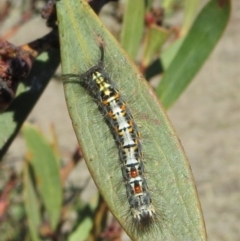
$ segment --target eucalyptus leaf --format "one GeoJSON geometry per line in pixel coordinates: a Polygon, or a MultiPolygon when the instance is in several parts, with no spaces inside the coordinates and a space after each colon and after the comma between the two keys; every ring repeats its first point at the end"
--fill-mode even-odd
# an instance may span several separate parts
{"type": "Polygon", "coordinates": [[[60,172],[57,157],[53,149],[44,136],[35,128],[29,125],[25,125],[23,129],[23,134],[27,145],[28,151],[30,154],[30,162],[33,168],[38,189],[48,215],[49,221],[52,229],[55,230],[59,222],[61,216],[62,198],[62,189],[60,176],[60,172]]]}
{"type": "Polygon", "coordinates": [[[230,13],[231,1],[227,0],[222,2],[218,0],[211,0],[201,11],[194,22],[189,32],[184,39],[179,50],[167,69],[156,91],[165,108],[169,108],[173,104],[186,88],[200,69],[216,45],[224,30],[229,20],[230,13]]]}
{"type": "Polygon", "coordinates": [[[34,182],[30,174],[30,170],[31,170],[29,163],[26,162],[24,166],[23,178],[24,182],[24,203],[26,211],[28,223],[31,239],[34,241],[40,241],[41,239],[39,236],[39,229],[41,222],[40,204],[34,187],[34,182]]]}
{"type": "Polygon", "coordinates": [[[142,37],[144,29],[144,22],[145,6],[145,2],[141,0],[137,0],[137,2],[135,1],[127,1],[125,8],[125,10],[123,22],[123,28],[121,34],[121,41],[122,45],[124,48],[133,59],[135,59],[137,55],[139,49],[140,41],[142,37]]]}
{"type": "Polygon", "coordinates": [[[86,2],[82,0],[76,1],[61,0],[57,2],[57,10],[59,25],[61,49],[62,71],[65,76],[82,74],[99,62],[100,56],[99,44],[103,41],[105,55],[104,59],[105,69],[113,79],[133,114],[135,120],[138,125],[143,139],[142,146],[145,158],[146,176],[151,195],[157,214],[157,219],[147,231],[142,232],[134,225],[130,211],[118,156],[118,149],[107,125],[95,102],[81,86],[78,77],[65,79],[65,92],[68,109],[78,141],[82,149],[89,170],[97,186],[111,211],[132,239],[142,241],[157,240],[162,241],[181,240],[206,240],[205,228],[192,174],[186,157],[179,141],[167,117],[165,112],[154,93],[132,62],[114,38],[105,27],[86,2]]]}

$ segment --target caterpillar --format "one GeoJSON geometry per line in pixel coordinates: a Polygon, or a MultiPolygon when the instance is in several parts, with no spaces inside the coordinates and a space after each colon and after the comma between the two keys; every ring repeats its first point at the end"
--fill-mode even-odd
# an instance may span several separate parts
{"type": "Polygon", "coordinates": [[[100,111],[104,117],[106,122],[110,129],[118,148],[122,174],[126,189],[127,197],[134,223],[136,223],[142,227],[146,226],[154,220],[156,214],[148,188],[147,182],[144,173],[144,167],[142,147],[140,140],[140,136],[137,125],[129,108],[123,98],[115,83],[112,80],[104,67],[104,47],[102,43],[99,46],[101,54],[100,60],[97,65],[92,67],[84,73],[80,75],[81,84],[87,91],[97,104],[100,111]]]}

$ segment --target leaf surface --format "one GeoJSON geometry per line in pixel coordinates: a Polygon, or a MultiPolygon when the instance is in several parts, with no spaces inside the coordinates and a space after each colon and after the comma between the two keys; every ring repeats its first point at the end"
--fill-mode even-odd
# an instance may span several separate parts
{"type": "Polygon", "coordinates": [[[124,48],[132,58],[133,59],[135,59],[137,55],[139,49],[140,41],[142,37],[144,29],[144,21],[145,5],[145,1],[139,0],[135,0],[137,1],[127,1],[125,8],[125,10],[123,22],[123,28],[121,34],[121,41],[122,45],[124,48]]]}
{"type": "Polygon", "coordinates": [[[39,201],[34,188],[34,183],[32,177],[31,179],[30,170],[30,166],[27,162],[24,166],[23,178],[24,182],[24,203],[26,211],[28,224],[29,229],[31,238],[34,241],[39,241],[41,240],[39,236],[39,229],[41,222],[41,218],[39,201]]]}
{"type": "Polygon", "coordinates": [[[36,184],[39,190],[40,195],[42,199],[47,212],[51,227],[54,231],[58,223],[61,215],[62,199],[62,190],[59,167],[57,157],[55,154],[54,150],[48,142],[37,129],[29,125],[25,125],[23,129],[24,138],[26,142],[30,156],[31,163],[33,167],[36,180],[36,184]]]}
{"type": "Polygon", "coordinates": [[[167,69],[156,91],[165,108],[169,108],[173,104],[186,88],[200,69],[216,45],[224,30],[228,22],[230,14],[231,0],[222,1],[216,0],[212,0],[202,9],[185,38],[179,50],[167,69]]]}
{"type": "Polygon", "coordinates": [[[105,53],[104,61],[106,70],[117,85],[133,115],[143,138],[142,147],[145,158],[146,177],[158,218],[146,232],[137,232],[133,224],[119,162],[118,149],[107,125],[95,102],[81,86],[78,77],[65,79],[65,92],[67,104],[77,138],[81,147],[90,172],[95,182],[111,211],[126,231],[132,240],[146,241],[153,240],[163,241],[180,240],[206,240],[204,223],[190,167],[180,143],[165,113],[154,92],[138,71],[132,62],[85,1],[75,1],[61,0],[57,5],[60,34],[62,67],[63,74],[81,74],[98,63],[100,57],[99,42],[101,37],[105,45],[104,49],[105,53]]]}

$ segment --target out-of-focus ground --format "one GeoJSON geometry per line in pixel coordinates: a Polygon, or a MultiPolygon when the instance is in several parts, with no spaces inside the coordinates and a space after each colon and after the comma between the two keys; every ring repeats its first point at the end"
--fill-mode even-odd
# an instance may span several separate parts
{"type": "MultiPolygon", "coordinates": [[[[173,107],[167,112],[180,138],[190,162],[195,179],[204,216],[209,240],[214,241],[240,241],[240,117],[240,1],[233,1],[233,11],[230,22],[222,38],[198,75],[173,107]]],[[[59,140],[60,149],[65,157],[72,153],[77,143],[66,108],[62,84],[52,80],[27,120],[35,122],[49,137],[50,123],[54,124],[59,140]]],[[[47,32],[42,19],[36,18],[25,25],[9,41],[17,45],[33,40],[43,35],[43,31],[47,32]]],[[[8,163],[21,161],[24,154],[24,145],[18,137],[9,150],[7,157],[8,163]]],[[[74,182],[80,182],[89,172],[82,170],[86,168],[83,162],[75,170],[74,182]]],[[[95,189],[94,184],[89,182],[87,196],[91,196],[95,189]]]]}

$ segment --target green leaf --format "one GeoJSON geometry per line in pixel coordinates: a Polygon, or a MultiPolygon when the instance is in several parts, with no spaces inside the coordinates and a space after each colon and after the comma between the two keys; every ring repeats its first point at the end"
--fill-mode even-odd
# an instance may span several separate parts
{"type": "Polygon", "coordinates": [[[107,125],[98,109],[97,105],[79,83],[79,78],[65,78],[65,92],[67,104],[77,138],[83,152],[89,170],[97,186],[111,211],[132,239],[142,241],[156,240],[160,241],[185,240],[198,241],[207,239],[202,215],[190,167],[180,143],[163,109],[153,91],[136,68],[112,35],[108,31],[84,0],[74,1],[62,0],[57,3],[57,11],[60,35],[62,67],[63,74],[81,74],[98,63],[100,57],[99,42],[103,40],[105,54],[104,61],[106,70],[115,82],[132,112],[143,138],[142,147],[145,158],[146,176],[152,199],[158,214],[158,220],[151,226],[147,232],[137,232],[133,224],[119,162],[118,149],[107,125]]]}
{"type": "Polygon", "coordinates": [[[139,49],[139,45],[141,40],[144,29],[144,20],[145,6],[145,2],[141,0],[136,0],[134,1],[128,0],[125,9],[123,24],[121,35],[121,41],[122,45],[124,48],[132,58],[133,59],[135,59],[137,55],[139,49]]]}
{"type": "Polygon", "coordinates": [[[226,26],[229,19],[231,2],[229,0],[223,1],[215,0],[211,0],[202,10],[198,16],[181,46],[177,54],[169,67],[165,73],[156,91],[161,100],[163,105],[168,108],[172,105],[185,89],[202,66],[220,38],[226,26]]]}
{"type": "Polygon", "coordinates": [[[171,45],[167,48],[161,53],[161,60],[164,70],[167,70],[171,64],[179,50],[184,40],[184,37],[182,37],[177,40],[171,45]]]}
{"type": "Polygon", "coordinates": [[[36,241],[40,241],[39,234],[39,229],[41,222],[40,208],[38,198],[34,189],[34,184],[32,179],[30,175],[30,165],[27,163],[25,163],[23,175],[24,185],[24,201],[26,212],[29,230],[30,232],[31,240],[36,241]]]}
{"type": "Polygon", "coordinates": [[[23,129],[24,138],[26,142],[28,150],[30,153],[30,160],[34,170],[36,181],[39,191],[40,195],[42,199],[47,212],[51,227],[54,230],[58,224],[60,217],[61,213],[62,199],[62,189],[61,185],[60,172],[57,158],[53,149],[46,139],[46,138],[41,135],[38,130],[33,127],[29,125],[25,125],[23,129]]]}
{"type": "Polygon", "coordinates": [[[157,75],[161,74],[168,69],[168,68],[175,57],[177,53],[183,42],[184,38],[185,37],[182,37],[177,40],[171,45],[164,50],[163,51],[161,54],[160,58],[156,59],[146,70],[145,75],[148,80],[153,77],[157,75]]]}
{"type": "MultiPolygon", "coordinates": [[[[68,241],[72,241],[76,240],[79,241],[83,240],[87,240],[87,239],[91,233],[94,223],[97,220],[93,220],[94,216],[94,212],[96,214],[99,203],[99,199],[102,200],[99,193],[96,193],[90,200],[87,205],[81,205],[79,208],[79,202],[74,208],[74,209],[78,214],[78,220],[77,227],[73,229],[75,230],[68,236],[68,241]]],[[[94,232],[96,232],[97,227],[95,227],[94,232]]],[[[97,218],[99,219],[99,215],[97,218]]]]}
{"type": "Polygon", "coordinates": [[[18,89],[18,93],[16,97],[13,101],[8,109],[4,113],[0,114],[0,161],[6,152],[18,133],[23,123],[26,119],[47,85],[53,74],[56,70],[59,64],[60,60],[59,51],[57,50],[47,52],[43,53],[38,57],[34,63],[30,74],[24,83],[31,83],[31,85],[25,85],[21,84],[18,89]]]}
{"type": "Polygon", "coordinates": [[[69,236],[68,241],[83,241],[87,240],[87,239],[89,236],[89,234],[92,228],[93,224],[92,220],[88,217],[89,218],[85,218],[83,222],[81,222],[81,224],[77,227],[76,231],[75,231],[69,236]]]}
{"type": "Polygon", "coordinates": [[[149,27],[147,32],[146,34],[146,38],[144,44],[143,67],[144,66],[148,66],[149,64],[155,56],[156,54],[160,52],[161,48],[168,39],[172,33],[168,30],[154,25],[149,27]]]}
{"type": "Polygon", "coordinates": [[[200,2],[200,0],[184,0],[184,20],[183,25],[181,29],[181,31],[182,35],[186,35],[185,34],[189,29],[196,14],[196,12],[200,2]]]}

